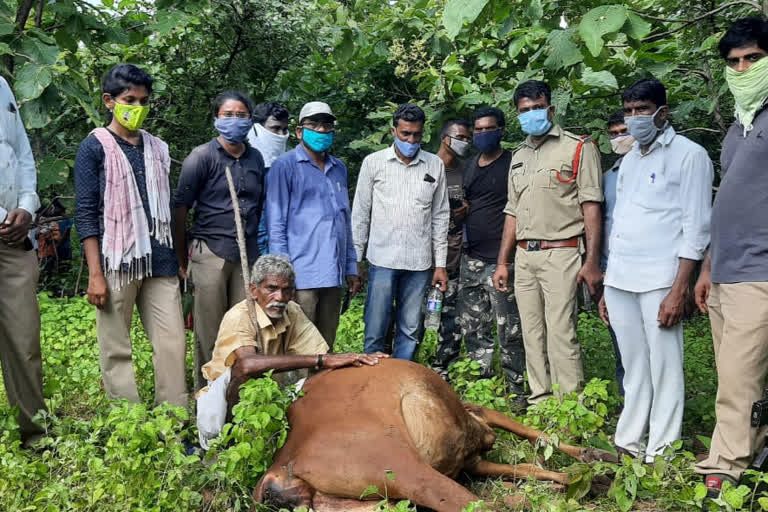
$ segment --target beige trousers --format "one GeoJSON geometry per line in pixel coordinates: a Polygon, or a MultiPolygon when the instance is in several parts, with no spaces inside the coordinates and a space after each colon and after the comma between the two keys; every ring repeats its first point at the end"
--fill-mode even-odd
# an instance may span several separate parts
{"type": "Polygon", "coordinates": [[[751,404],[762,397],[768,371],[768,282],[746,282],[730,284],[713,284],[709,295],[708,304],[718,378],[718,386],[715,407],[717,421],[712,438],[709,456],[694,468],[700,474],[722,473],[737,479],[749,465],[756,450],[762,443],[765,429],[759,430],[750,427],[751,404]]]}
{"type": "Polygon", "coordinates": [[[185,377],[185,360],[186,346],[178,279],[174,277],[151,277],[128,282],[117,292],[109,288],[107,299],[104,309],[96,311],[97,336],[99,345],[101,370],[107,396],[112,399],[125,399],[135,402],[139,401],[132,360],[132,345],[130,337],[131,320],[135,304],[153,350],[153,357],[155,388],[155,404],[166,402],[187,408],[187,393],[185,377]]]}
{"type": "Polygon", "coordinates": [[[332,352],[338,326],[340,314],[342,293],[343,288],[337,287],[328,287],[326,288],[320,288],[297,290],[295,299],[311,322],[315,325],[322,335],[329,347],[329,352],[332,352]]]}
{"type": "Polygon", "coordinates": [[[192,240],[193,249],[190,261],[190,273],[194,286],[194,310],[195,358],[194,385],[196,391],[208,384],[200,371],[202,366],[211,360],[220,324],[226,312],[235,305],[245,299],[245,293],[240,262],[229,262],[215,255],[208,247],[207,243],[201,240],[192,240]]]}
{"type": "Polygon", "coordinates": [[[19,407],[18,419],[22,440],[44,433],[43,429],[31,421],[37,410],[46,410],[42,390],[42,373],[40,339],[40,318],[36,292],[39,273],[38,262],[34,251],[12,248],[0,241],[0,361],[6,393],[10,405],[19,407]]]}
{"type": "Polygon", "coordinates": [[[583,386],[583,373],[580,347],[576,337],[577,275],[581,265],[581,256],[578,248],[558,248],[538,251],[517,250],[515,257],[515,294],[520,314],[526,357],[526,366],[531,393],[528,401],[534,404],[553,393],[552,384],[559,384],[559,394],[580,390],[583,386]]]}

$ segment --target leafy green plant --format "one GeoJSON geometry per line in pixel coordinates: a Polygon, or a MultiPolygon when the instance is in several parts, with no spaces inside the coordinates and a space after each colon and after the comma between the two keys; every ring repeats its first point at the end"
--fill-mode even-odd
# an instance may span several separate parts
{"type": "Polygon", "coordinates": [[[282,390],[269,371],[264,377],[247,381],[240,389],[240,401],[232,409],[233,421],[225,425],[219,437],[212,444],[205,460],[212,462],[210,473],[212,478],[209,485],[219,490],[225,489],[233,495],[232,499],[236,508],[249,507],[251,503],[251,493],[257,482],[270,466],[275,452],[282,447],[287,437],[289,427],[286,415],[287,410],[294,399],[289,391],[282,390]]]}

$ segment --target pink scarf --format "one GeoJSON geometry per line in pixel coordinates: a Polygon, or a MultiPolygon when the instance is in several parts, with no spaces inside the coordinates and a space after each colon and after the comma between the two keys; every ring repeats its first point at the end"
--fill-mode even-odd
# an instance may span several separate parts
{"type": "Polygon", "coordinates": [[[140,129],[143,142],[147,193],[152,223],[149,227],[131,164],[112,135],[106,128],[97,128],[91,132],[102,144],[105,155],[104,232],[101,246],[105,276],[114,290],[119,290],[123,285],[152,275],[150,235],[163,245],[171,247],[170,210],[169,199],[170,193],[169,180],[170,160],[167,143],[140,129]],[[128,270],[123,272],[124,264],[128,270]]]}

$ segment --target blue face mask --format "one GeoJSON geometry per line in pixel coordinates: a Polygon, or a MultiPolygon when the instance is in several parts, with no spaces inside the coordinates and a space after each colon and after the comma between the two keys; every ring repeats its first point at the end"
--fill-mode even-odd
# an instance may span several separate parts
{"type": "Polygon", "coordinates": [[[215,121],[215,127],[223,139],[230,144],[237,144],[243,142],[246,138],[253,125],[252,119],[242,119],[233,117],[231,118],[217,118],[215,121]]]}
{"type": "Polygon", "coordinates": [[[548,132],[552,126],[552,122],[548,118],[549,107],[545,109],[535,109],[518,115],[518,119],[520,123],[522,131],[533,136],[539,136],[548,132]]]}
{"type": "Polygon", "coordinates": [[[502,136],[502,129],[498,129],[492,131],[480,132],[473,134],[473,143],[478,150],[482,153],[491,153],[499,148],[502,136]]]}
{"type": "Polygon", "coordinates": [[[332,145],[334,138],[334,132],[320,132],[312,130],[306,127],[302,127],[302,141],[312,150],[319,153],[327,151],[332,145]]]}
{"type": "Polygon", "coordinates": [[[417,154],[420,149],[420,143],[409,143],[405,141],[400,140],[396,133],[394,139],[395,145],[402,155],[407,158],[412,158],[417,154]]]}

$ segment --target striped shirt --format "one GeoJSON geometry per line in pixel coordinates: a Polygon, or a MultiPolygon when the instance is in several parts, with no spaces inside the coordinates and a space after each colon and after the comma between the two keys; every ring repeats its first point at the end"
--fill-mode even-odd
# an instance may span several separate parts
{"type": "Polygon", "coordinates": [[[447,234],[449,222],[449,206],[444,165],[436,155],[420,150],[412,161],[406,165],[396,155],[394,148],[390,147],[369,155],[363,161],[357,183],[352,211],[352,231],[358,261],[362,260],[364,253],[370,263],[382,267],[401,270],[420,271],[434,267],[445,267],[447,254],[447,234]]]}

